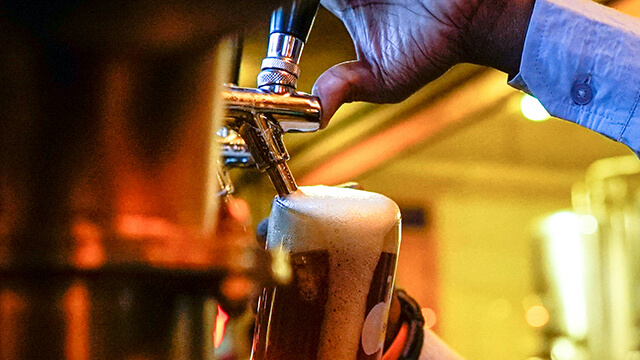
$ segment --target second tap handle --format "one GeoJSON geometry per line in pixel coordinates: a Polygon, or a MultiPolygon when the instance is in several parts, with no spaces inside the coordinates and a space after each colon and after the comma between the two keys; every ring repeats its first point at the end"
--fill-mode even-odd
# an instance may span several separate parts
{"type": "Polygon", "coordinates": [[[306,42],[319,7],[319,0],[293,0],[290,6],[283,6],[272,13],[270,33],[284,33],[292,35],[304,42],[306,42]]]}

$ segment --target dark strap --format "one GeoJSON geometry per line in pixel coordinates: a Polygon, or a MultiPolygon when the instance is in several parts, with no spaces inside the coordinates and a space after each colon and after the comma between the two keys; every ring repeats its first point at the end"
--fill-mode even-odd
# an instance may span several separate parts
{"type": "Polygon", "coordinates": [[[395,293],[400,303],[401,312],[400,317],[401,322],[408,325],[408,329],[407,340],[398,360],[418,360],[421,352],[424,341],[424,327],[425,321],[418,303],[403,290],[397,289],[395,293]]]}

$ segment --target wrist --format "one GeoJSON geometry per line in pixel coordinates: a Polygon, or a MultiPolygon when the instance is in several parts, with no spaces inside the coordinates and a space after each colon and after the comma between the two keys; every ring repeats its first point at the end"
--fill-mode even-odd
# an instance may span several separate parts
{"type": "Polygon", "coordinates": [[[535,0],[485,0],[480,2],[476,14],[472,19],[467,34],[467,41],[465,41],[469,62],[494,68],[505,72],[511,76],[515,76],[519,70],[525,39],[532,13],[535,0]]]}

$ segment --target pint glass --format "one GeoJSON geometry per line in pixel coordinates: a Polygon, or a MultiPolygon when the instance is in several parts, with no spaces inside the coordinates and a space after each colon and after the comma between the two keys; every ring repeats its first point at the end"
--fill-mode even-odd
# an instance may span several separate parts
{"type": "Polygon", "coordinates": [[[320,186],[300,188],[300,192],[284,198],[276,198],[272,207],[267,238],[267,248],[276,251],[286,251],[289,255],[292,267],[292,277],[289,285],[266,288],[259,301],[252,355],[252,360],[365,360],[381,358],[400,242],[400,211],[393,201],[381,195],[359,190],[320,186]]]}

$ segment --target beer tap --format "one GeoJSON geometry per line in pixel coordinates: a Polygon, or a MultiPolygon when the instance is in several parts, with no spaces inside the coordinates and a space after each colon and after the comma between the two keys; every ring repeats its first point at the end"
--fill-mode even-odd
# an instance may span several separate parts
{"type": "MultiPolygon", "coordinates": [[[[275,11],[272,16],[267,54],[261,65],[261,71],[257,77],[257,88],[243,88],[231,85],[226,87],[223,95],[227,110],[225,126],[239,134],[243,139],[252,158],[259,170],[266,172],[280,196],[285,196],[297,191],[297,185],[287,164],[289,156],[282,138],[284,133],[293,132],[315,132],[320,128],[321,104],[317,97],[296,91],[297,82],[300,71],[299,60],[319,6],[319,0],[293,0],[291,7],[282,7],[275,11]]],[[[243,165],[251,162],[243,156],[237,165],[243,165]]],[[[236,149],[243,149],[240,143],[236,142],[236,149]]]]}

